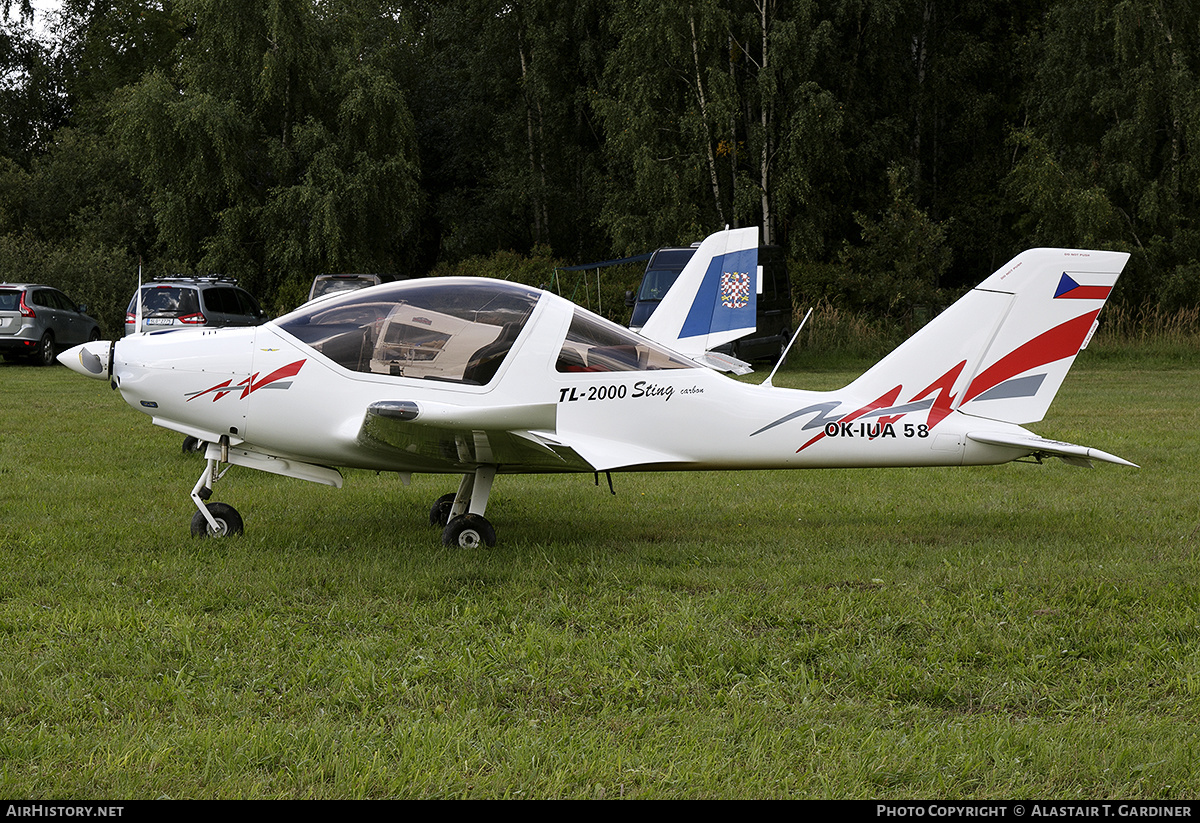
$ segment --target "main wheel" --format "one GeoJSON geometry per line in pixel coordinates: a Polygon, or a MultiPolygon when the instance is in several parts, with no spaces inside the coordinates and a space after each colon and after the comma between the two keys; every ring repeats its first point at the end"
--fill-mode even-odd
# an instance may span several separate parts
{"type": "Polygon", "coordinates": [[[456,493],[448,493],[438,498],[433,504],[430,511],[430,523],[432,526],[445,527],[449,521],[454,502],[456,498],[456,493]]]}
{"type": "Polygon", "coordinates": [[[466,548],[478,548],[481,544],[490,547],[494,546],[496,541],[496,535],[494,527],[481,515],[468,513],[451,519],[447,524],[443,532],[443,543],[447,546],[466,548]]]}
{"type": "Polygon", "coordinates": [[[206,504],[207,509],[217,522],[218,529],[214,530],[202,512],[197,511],[191,522],[191,535],[198,537],[222,537],[232,535],[242,534],[244,530],[243,522],[239,513],[231,506],[220,502],[206,504]]]}

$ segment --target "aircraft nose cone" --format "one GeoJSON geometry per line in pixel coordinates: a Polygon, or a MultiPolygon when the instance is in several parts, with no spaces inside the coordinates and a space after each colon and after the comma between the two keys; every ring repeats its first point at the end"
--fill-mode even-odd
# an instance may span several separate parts
{"type": "Polygon", "coordinates": [[[109,375],[109,362],[110,350],[113,345],[112,341],[101,340],[90,342],[76,346],[61,353],[57,357],[58,361],[72,370],[84,376],[96,379],[107,379],[109,375]]]}

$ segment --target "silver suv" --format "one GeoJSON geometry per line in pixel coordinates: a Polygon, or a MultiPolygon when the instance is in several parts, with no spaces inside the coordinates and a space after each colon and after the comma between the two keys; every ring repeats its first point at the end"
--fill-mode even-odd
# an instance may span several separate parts
{"type": "Polygon", "coordinates": [[[310,301],[325,295],[364,288],[390,281],[395,278],[373,274],[324,274],[315,277],[311,287],[308,299],[310,301]]]}
{"type": "Polygon", "coordinates": [[[0,283],[0,350],[6,359],[29,358],[37,365],[49,366],[54,364],[57,352],[78,344],[99,339],[100,331],[97,320],[86,314],[86,306],[79,305],[58,289],[40,284],[18,284],[0,283]]]}
{"type": "MultiPolygon", "coordinates": [[[[255,326],[265,322],[267,317],[254,297],[236,285],[235,279],[222,277],[161,277],[141,286],[142,306],[142,323],[139,331],[147,332],[176,327],[219,326],[255,326]]],[[[125,334],[133,334],[137,320],[138,295],[135,291],[126,312],[125,334]]]]}

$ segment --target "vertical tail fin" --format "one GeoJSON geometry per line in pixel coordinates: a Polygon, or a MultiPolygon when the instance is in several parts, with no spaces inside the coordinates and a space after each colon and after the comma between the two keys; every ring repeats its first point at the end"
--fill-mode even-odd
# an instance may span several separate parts
{"type": "Polygon", "coordinates": [[[929,404],[933,422],[954,410],[986,418],[1020,424],[1041,421],[1080,349],[1089,341],[1099,312],[1129,257],[1127,253],[1060,249],[1035,249],[1023,252],[959,300],[848,387],[855,395],[888,398],[888,403],[929,404]]]}
{"type": "Polygon", "coordinates": [[[740,338],[756,328],[758,280],[758,228],[752,227],[718,232],[705,239],[641,330],[641,334],[691,357],[696,357],[711,349],[740,338]]]}

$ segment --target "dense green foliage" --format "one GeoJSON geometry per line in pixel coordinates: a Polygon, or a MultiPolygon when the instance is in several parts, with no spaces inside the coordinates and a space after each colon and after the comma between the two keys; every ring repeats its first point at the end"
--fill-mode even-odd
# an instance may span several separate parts
{"type": "Polygon", "coordinates": [[[0,11],[0,277],[26,277],[37,271],[118,319],[108,296],[130,293],[139,260],[147,272],[196,271],[233,273],[271,305],[317,273],[346,269],[426,274],[436,265],[546,248],[556,260],[578,264],[694,240],[725,225],[761,225],[765,239],[787,247],[802,299],[899,318],[936,306],[1028,246],[1055,245],[1121,248],[1134,254],[1116,299],[1175,310],[1200,303],[1200,9],[1188,0],[966,0],[585,0],[569,4],[532,0],[269,0],[250,4],[228,0],[64,0],[44,38],[27,26],[28,0],[5,0],[0,11]]]}

